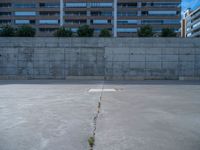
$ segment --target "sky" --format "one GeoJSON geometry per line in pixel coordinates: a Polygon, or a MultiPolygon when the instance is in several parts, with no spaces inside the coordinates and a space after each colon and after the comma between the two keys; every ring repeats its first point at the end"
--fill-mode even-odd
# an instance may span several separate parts
{"type": "Polygon", "coordinates": [[[198,7],[199,5],[200,7],[200,0],[182,0],[182,10],[184,11],[188,8],[194,9],[198,7]]]}

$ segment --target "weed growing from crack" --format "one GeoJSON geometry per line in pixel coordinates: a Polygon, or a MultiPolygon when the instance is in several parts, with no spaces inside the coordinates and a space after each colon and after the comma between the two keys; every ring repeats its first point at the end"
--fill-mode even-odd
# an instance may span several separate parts
{"type": "Polygon", "coordinates": [[[93,148],[95,141],[94,137],[89,137],[88,140],[88,144],[89,144],[91,148],[93,148]]]}

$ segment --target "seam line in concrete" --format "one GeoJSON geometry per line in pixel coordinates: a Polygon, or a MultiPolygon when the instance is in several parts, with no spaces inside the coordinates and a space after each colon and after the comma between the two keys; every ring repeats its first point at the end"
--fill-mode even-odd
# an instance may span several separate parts
{"type": "Polygon", "coordinates": [[[103,94],[105,84],[105,80],[104,78],[102,87],[101,92],[97,106],[97,111],[93,119],[93,128],[94,126],[92,136],[94,140],[94,146],[89,148],[91,149],[89,150],[93,150],[93,148],[95,145],[95,137],[96,133],[97,125],[98,118],[100,113],[101,105],[103,94]]]}

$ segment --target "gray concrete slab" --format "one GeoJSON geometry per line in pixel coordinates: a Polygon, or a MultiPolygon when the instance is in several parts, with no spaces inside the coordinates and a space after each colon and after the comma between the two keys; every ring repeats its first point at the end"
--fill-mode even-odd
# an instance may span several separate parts
{"type": "Polygon", "coordinates": [[[95,150],[200,150],[200,87],[199,83],[171,81],[158,82],[156,81],[147,82],[146,80],[141,82],[135,82],[127,84],[118,84],[106,85],[105,88],[115,88],[121,90],[117,92],[107,93],[103,93],[103,96],[101,104],[101,112],[98,119],[96,135],[96,143],[95,150]]]}
{"type": "MultiPolygon", "coordinates": [[[[200,150],[200,144],[200,81],[191,81],[189,82],[183,81],[116,81],[110,82],[106,81],[104,88],[115,88],[118,92],[103,92],[103,97],[101,103],[101,108],[97,123],[96,138],[94,150],[188,150],[200,150]]],[[[0,150],[89,150],[87,141],[93,130],[93,119],[96,113],[98,101],[101,94],[100,92],[90,93],[87,91],[91,88],[102,88],[103,86],[103,81],[88,81],[82,80],[74,81],[55,81],[45,80],[41,81],[0,81],[0,150]]]]}
{"type": "Polygon", "coordinates": [[[89,149],[87,141],[89,136],[91,136],[93,129],[92,121],[95,113],[100,93],[88,93],[89,88],[102,88],[101,80],[94,83],[90,81],[79,82],[51,81],[0,81],[0,150],[84,150],[89,149]]]}

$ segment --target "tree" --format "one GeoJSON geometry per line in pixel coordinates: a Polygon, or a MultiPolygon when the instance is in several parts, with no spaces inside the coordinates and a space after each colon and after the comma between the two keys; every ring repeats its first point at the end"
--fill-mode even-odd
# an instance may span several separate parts
{"type": "Polygon", "coordinates": [[[28,25],[23,25],[17,29],[17,36],[24,37],[34,37],[36,32],[34,28],[28,25]]]}
{"type": "Polygon", "coordinates": [[[78,36],[81,37],[92,37],[94,32],[94,29],[90,28],[88,25],[82,25],[84,26],[80,26],[77,31],[78,36]]]}
{"type": "Polygon", "coordinates": [[[0,32],[0,36],[7,37],[11,37],[15,35],[15,30],[12,26],[8,25],[3,25],[1,28],[0,32]]]}
{"type": "Polygon", "coordinates": [[[63,28],[65,27],[60,27],[54,34],[55,37],[72,37],[72,33],[73,34],[71,30],[72,29],[63,28]]]}
{"type": "Polygon", "coordinates": [[[109,31],[109,30],[106,29],[102,29],[100,32],[99,37],[111,37],[111,35],[109,31]]]}
{"type": "Polygon", "coordinates": [[[141,37],[152,37],[153,35],[152,27],[148,25],[141,27],[139,31],[138,32],[138,36],[141,37]]]}
{"type": "Polygon", "coordinates": [[[166,28],[162,29],[162,31],[161,36],[164,37],[176,37],[176,34],[173,29],[167,28],[166,28]]]}

